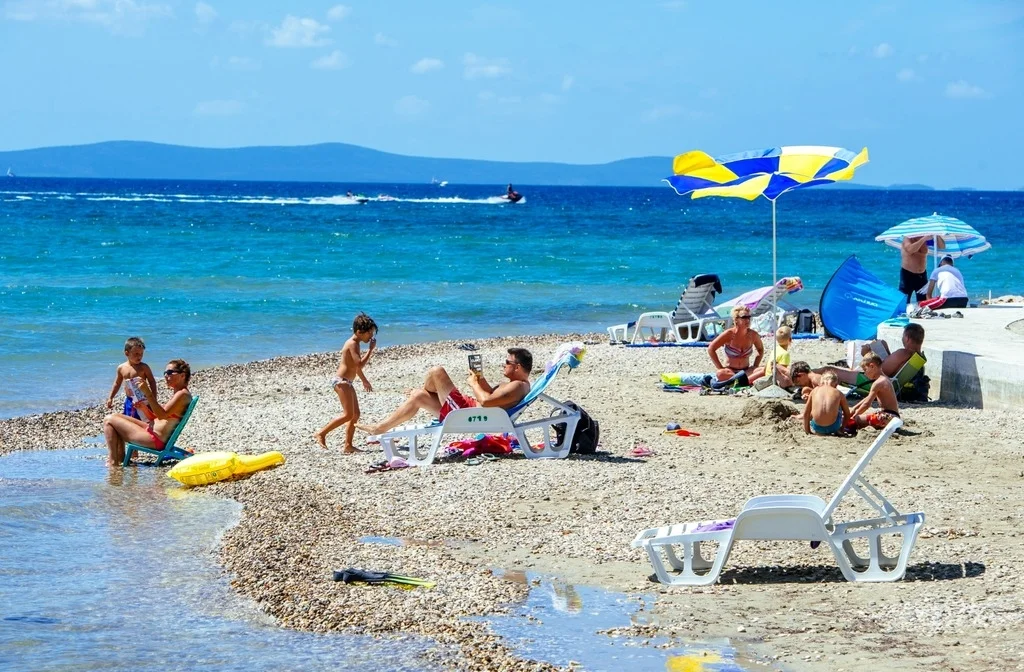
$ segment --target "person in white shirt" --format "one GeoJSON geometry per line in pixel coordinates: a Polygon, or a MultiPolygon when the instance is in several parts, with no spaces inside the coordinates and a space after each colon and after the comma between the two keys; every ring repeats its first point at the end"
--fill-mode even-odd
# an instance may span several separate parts
{"type": "Polygon", "coordinates": [[[927,300],[920,303],[921,307],[940,308],[957,308],[968,307],[968,298],[963,277],[959,269],[954,267],[952,257],[945,255],[930,276],[927,291],[927,300]]]}

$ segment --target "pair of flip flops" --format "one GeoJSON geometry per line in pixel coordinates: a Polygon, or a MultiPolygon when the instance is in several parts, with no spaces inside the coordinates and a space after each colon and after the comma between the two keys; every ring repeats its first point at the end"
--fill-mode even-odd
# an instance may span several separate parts
{"type": "Polygon", "coordinates": [[[410,467],[411,465],[403,458],[399,457],[395,457],[388,461],[384,460],[377,462],[371,464],[365,473],[369,474],[387,471],[398,470],[410,467]]]}
{"type": "Polygon", "coordinates": [[[476,466],[486,462],[494,462],[498,461],[499,457],[492,453],[482,453],[478,455],[468,458],[465,463],[469,466],[476,466]]]}

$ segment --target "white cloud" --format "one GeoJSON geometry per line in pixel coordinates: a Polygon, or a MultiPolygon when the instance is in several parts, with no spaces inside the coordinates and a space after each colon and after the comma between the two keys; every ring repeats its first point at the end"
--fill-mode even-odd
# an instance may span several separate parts
{"type": "Polygon", "coordinates": [[[310,67],[315,69],[326,70],[341,70],[348,66],[350,62],[347,56],[338,50],[334,50],[329,54],[321,57],[311,62],[310,67]]]}
{"type": "Polygon", "coordinates": [[[165,4],[140,3],[133,0],[12,0],[4,4],[4,14],[6,18],[17,21],[64,21],[90,23],[100,25],[114,32],[139,32],[147,21],[174,16],[171,7],[165,4]]]}
{"type": "Polygon", "coordinates": [[[916,74],[914,70],[910,68],[903,68],[896,75],[898,80],[906,82],[915,80],[917,78],[916,74]]]}
{"type": "Polygon", "coordinates": [[[879,44],[875,47],[872,52],[876,58],[886,58],[893,54],[894,50],[892,46],[888,43],[883,42],[879,44]]]}
{"type": "Polygon", "coordinates": [[[521,98],[518,96],[499,96],[493,92],[488,90],[485,90],[478,93],[478,101],[482,104],[496,104],[502,106],[515,105],[521,103],[521,98]]]}
{"type": "Polygon", "coordinates": [[[217,18],[218,14],[216,10],[210,5],[204,2],[197,2],[195,6],[195,15],[200,25],[204,26],[208,26],[217,18]]]}
{"type": "Polygon", "coordinates": [[[981,87],[971,84],[964,80],[958,80],[958,81],[947,84],[945,91],[945,95],[950,98],[966,99],[973,98],[987,98],[991,95],[981,87]]]}
{"type": "Polygon", "coordinates": [[[211,100],[198,102],[194,110],[194,115],[199,116],[234,116],[240,114],[243,109],[243,105],[240,101],[234,100],[211,100]]]}
{"type": "Polygon", "coordinates": [[[390,47],[398,47],[398,42],[394,39],[389,37],[383,33],[377,32],[374,37],[374,41],[376,45],[390,47]]]}
{"type": "Polygon", "coordinates": [[[480,57],[472,53],[466,53],[463,60],[464,66],[464,77],[469,80],[480,78],[494,78],[509,74],[512,72],[507,58],[498,58],[488,59],[480,57]]]}
{"type": "Polygon", "coordinates": [[[327,13],[327,18],[329,21],[336,22],[340,21],[349,16],[352,10],[349,6],[339,4],[330,8],[327,13]]]}
{"type": "Polygon", "coordinates": [[[272,29],[272,36],[266,40],[266,44],[277,47],[318,47],[330,44],[331,40],[325,36],[330,32],[331,28],[310,18],[299,18],[291,15],[287,15],[280,26],[272,29]]]}
{"type": "Polygon", "coordinates": [[[410,71],[416,74],[422,74],[443,68],[443,63],[440,59],[434,58],[422,58],[410,67],[410,71]]]}
{"type": "Polygon", "coordinates": [[[225,66],[228,70],[243,71],[256,71],[261,69],[261,64],[259,61],[246,57],[236,56],[232,56],[227,59],[225,66]]]}
{"type": "Polygon", "coordinates": [[[420,98],[414,95],[407,95],[396,101],[394,108],[396,113],[402,116],[409,117],[413,117],[418,116],[424,113],[429,109],[430,105],[429,101],[420,98]]]}
{"type": "Polygon", "coordinates": [[[644,122],[652,123],[676,117],[683,113],[683,108],[677,105],[660,105],[646,111],[641,115],[644,122]]]}
{"type": "Polygon", "coordinates": [[[574,78],[570,75],[564,75],[562,81],[561,86],[561,90],[564,92],[569,91],[572,87],[574,83],[574,78]]]}

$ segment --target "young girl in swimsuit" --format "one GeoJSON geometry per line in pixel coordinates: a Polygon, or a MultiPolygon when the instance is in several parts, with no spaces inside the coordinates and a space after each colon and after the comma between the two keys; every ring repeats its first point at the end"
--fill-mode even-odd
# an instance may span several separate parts
{"type": "Polygon", "coordinates": [[[750,329],[751,313],[748,307],[739,305],[732,308],[731,315],[734,326],[723,331],[708,345],[708,352],[712,362],[716,368],[716,375],[718,383],[731,382],[743,382],[745,377],[747,385],[764,375],[764,369],[760,365],[764,352],[764,346],[758,333],[750,329]],[[723,365],[718,353],[719,349],[724,350],[727,362],[723,365]],[[756,349],[757,355],[751,365],[750,357],[756,349]]]}
{"type": "Polygon", "coordinates": [[[136,379],[136,387],[145,395],[154,418],[148,423],[136,418],[119,414],[107,416],[104,420],[104,433],[108,450],[108,466],[121,465],[124,458],[126,442],[160,450],[164,448],[166,440],[180,421],[192,398],[191,394],[187,388],[191,376],[189,364],[180,358],[168,362],[164,372],[164,381],[173,394],[163,406],[158,402],[154,393],[143,379],[136,379]]]}

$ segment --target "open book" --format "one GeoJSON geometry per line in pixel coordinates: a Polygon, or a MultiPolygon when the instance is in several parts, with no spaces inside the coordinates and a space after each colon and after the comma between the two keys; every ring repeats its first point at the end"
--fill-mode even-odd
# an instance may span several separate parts
{"type": "Polygon", "coordinates": [[[143,391],[139,388],[138,381],[142,379],[134,378],[125,379],[125,385],[133,400],[133,407],[137,409],[137,413],[140,417],[152,420],[154,416],[152,412],[149,408],[147,398],[143,391]]]}

